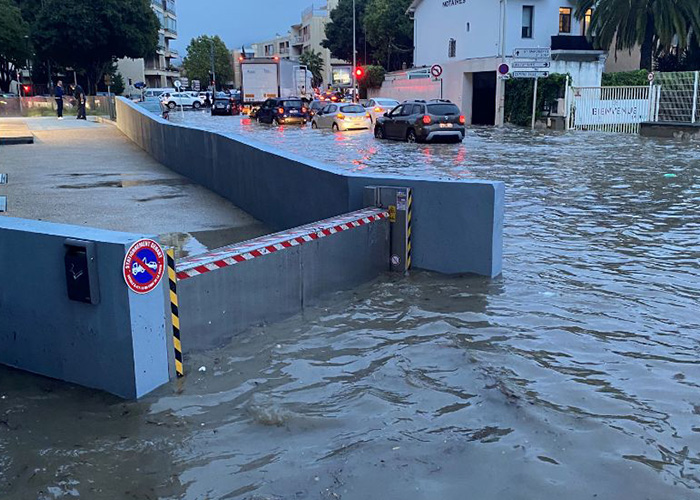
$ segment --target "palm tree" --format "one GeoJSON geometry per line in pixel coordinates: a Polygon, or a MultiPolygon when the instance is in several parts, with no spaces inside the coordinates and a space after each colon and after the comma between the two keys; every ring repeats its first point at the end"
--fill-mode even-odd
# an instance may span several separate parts
{"type": "Polygon", "coordinates": [[[299,57],[299,63],[305,65],[312,74],[313,76],[313,86],[318,87],[323,83],[324,61],[321,52],[317,52],[313,49],[306,49],[299,57]]]}
{"type": "Polygon", "coordinates": [[[700,2],[696,0],[577,0],[576,16],[580,19],[591,9],[593,10],[590,33],[594,33],[597,47],[608,49],[614,44],[614,50],[629,50],[637,46],[641,47],[640,69],[652,70],[652,57],[656,49],[668,52],[677,41],[679,47],[687,47],[689,36],[700,33],[700,2]]]}

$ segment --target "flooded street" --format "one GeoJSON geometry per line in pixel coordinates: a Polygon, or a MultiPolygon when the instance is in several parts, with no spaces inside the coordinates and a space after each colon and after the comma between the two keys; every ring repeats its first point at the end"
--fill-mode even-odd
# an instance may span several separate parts
{"type": "Polygon", "coordinates": [[[414,272],[407,278],[388,276],[350,292],[339,293],[294,319],[253,329],[215,350],[193,354],[185,359],[187,376],[136,402],[124,402],[103,394],[0,367],[0,499],[356,499],[360,500],[453,499],[635,499],[672,500],[697,498],[700,493],[700,145],[611,134],[530,132],[518,129],[470,129],[462,145],[425,145],[375,141],[370,131],[336,134],[297,127],[273,128],[235,117],[211,117],[205,112],[184,113],[188,125],[246,137],[346,169],[412,175],[500,180],[506,183],[503,275],[495,280],[414,272]]]}

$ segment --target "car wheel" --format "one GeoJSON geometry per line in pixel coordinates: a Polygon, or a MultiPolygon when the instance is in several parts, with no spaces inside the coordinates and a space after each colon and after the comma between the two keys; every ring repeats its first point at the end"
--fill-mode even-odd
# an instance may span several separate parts
{"type": "Polygon", "coordinates": [[[380,139],[384,139],[385,137],[384,130],[382,126],[376,125],[374,131],[375,138],[380,139]]]}
{"type": "Polygon", "coordinates": [[[409,143],[416,143],[417,141],[416,135],[414,130],[412,129],[410,129],[407,133],[406,137],[406,141],[409,143]]]}
{"type": "Polygon", "coordinates": [[[318,127],[317,123],[313,121],[312,120],[311,127],[313,129],[317,129],[318,127]]]}
{"type": "Polygon", "coordinates": [[[335,132],[339,132],[339,128],[337,124],[335,123],[333,123],[332,127],[332,131],[335,132]]]}
{"type": "Polygon", "coordinates": [[[194,101],[193,104],[193,108],[196,110],[200,108],[201,107],[201,103],[198,101],[194,101]]]}
{"type": "Polygon", "coordinates": [[[168,108],[172,110],[176,108],[176,103],[174,102],[169,102],[168,104],[168,108]]]}

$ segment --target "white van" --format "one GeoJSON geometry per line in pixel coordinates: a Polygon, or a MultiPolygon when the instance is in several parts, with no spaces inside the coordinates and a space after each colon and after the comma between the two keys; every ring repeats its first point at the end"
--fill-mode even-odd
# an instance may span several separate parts
{"type": "Polygon", "coordinates": [[[149,101],[159,101],[160,96],[164,93],[167,92],[173,93],[177,92],[175,88],[147,88],[143,94],[144,101],[148,102],[149,101]]]}

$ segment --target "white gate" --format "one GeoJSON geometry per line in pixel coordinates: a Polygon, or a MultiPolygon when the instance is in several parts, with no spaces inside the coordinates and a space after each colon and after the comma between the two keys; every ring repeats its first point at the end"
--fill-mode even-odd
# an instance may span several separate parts
{"type": "Polygon", "coordinates": [[[652,85],[648,86],[620,87],[573,87],[569,93],[569,128],[580,130],[585,130],[624,133],[634,134],[639,132],[639,126],[642,122],[658,120],[658,107],[660,90],[659,86],[652,85]]]}

